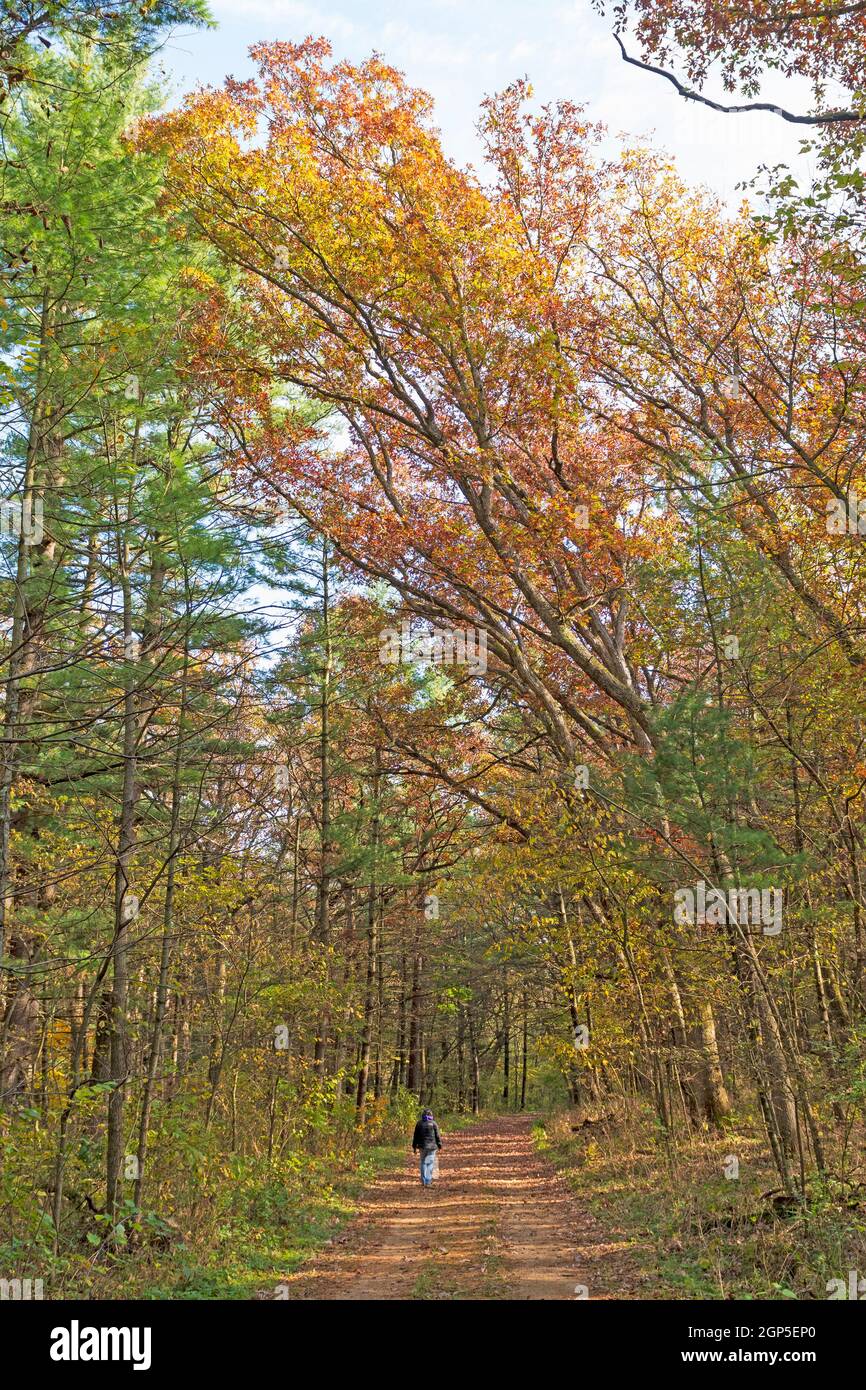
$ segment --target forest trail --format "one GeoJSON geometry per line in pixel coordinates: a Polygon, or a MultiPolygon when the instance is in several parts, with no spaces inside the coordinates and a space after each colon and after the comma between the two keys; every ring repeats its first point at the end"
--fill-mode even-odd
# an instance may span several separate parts
{"type": "Polygon", "coordinates": [[[594,1216],[579,1208],[565,1181],[534,1148],[531,1133],[532,1116],[500,1116],[444,1136],[439,1178],[426,1191],[421,1185],[414,1156],[399,1169],[384,1174],[366,1191],[360,1212],[334,1240],[287,1280],[289,1299],[342,1300],[470,1299],[561,1300],[577,1298],[576,1286],[583,1285],[594,1299],[642,1297],[641,1276],[624,1241],[603,1230],[594,1216]]]}

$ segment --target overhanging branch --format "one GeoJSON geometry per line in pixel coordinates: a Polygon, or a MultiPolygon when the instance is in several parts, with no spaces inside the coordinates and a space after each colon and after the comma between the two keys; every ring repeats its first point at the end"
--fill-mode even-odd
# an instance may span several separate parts
{"type": "Polygon", "coordinates": [[[719,103],[686,86],[673,74],[659,67],[629,56],[619,35],[614,34],[624,61],[630,65],[662,77],[671,83],[682,97],[688,100],[695,101],[723,114],[732,114],[759,111],[767,111],[791,123],[806,125],[821,125],[839,123],[860,123],[866,119],[865,114],[852,110],[835,110],[813,115],[798,115],[769,102],[756,102],[740,105],[727,105],[719,103]]]}

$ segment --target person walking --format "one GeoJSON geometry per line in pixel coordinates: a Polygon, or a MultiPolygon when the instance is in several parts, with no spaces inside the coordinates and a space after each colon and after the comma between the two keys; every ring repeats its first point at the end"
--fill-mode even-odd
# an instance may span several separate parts
{"type": "Polygon", "coordinates": [[[438,1151],[442,1148],[440,1132],[431,1112],[425,1109],[415,1127],[412,1144],[413,1152],[420,1153],[420,1173],[423,1187],[431,1186],[434,1162],[438,1151]]]}

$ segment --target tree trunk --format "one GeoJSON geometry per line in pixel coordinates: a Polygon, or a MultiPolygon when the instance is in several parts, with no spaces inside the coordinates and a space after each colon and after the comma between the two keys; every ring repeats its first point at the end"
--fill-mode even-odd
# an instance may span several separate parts
{"type": "Polygon", "coordinates": [[[379,785],[379,760],[377,752],[372,783],[372,809],[370,842],[371,858],[370,882],[368,892],[367,931],[367,956],[362,1031],[356,1097],[356,1122],[359,1128],[364,1126],[366,1114],[366,1101],[369,1076],[376,980],[377,946],[376,928],[377,920],[377,861],[379,830],[378,807],[379,785]]]}

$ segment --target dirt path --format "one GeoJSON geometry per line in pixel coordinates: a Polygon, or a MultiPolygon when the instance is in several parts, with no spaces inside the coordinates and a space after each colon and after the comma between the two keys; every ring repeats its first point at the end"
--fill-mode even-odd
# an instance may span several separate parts
{"type": "Polygon", "coordinates": [[[602,1230],[593,1216],[579,1209],[565,1182],[535,1150],[531,1136],[531,1116],[499,1117],[444,1136],[440,1178],[427,1190],[421,1186],[416,1163],[408,1159],[403,1169],[385,1174],[366,1192],[360,1213],[331,1244],[287,1281],[289,1298],[323,1300],[478,1299],[638,1298],[639,1276],[623,1242],[602,1230]]]}

